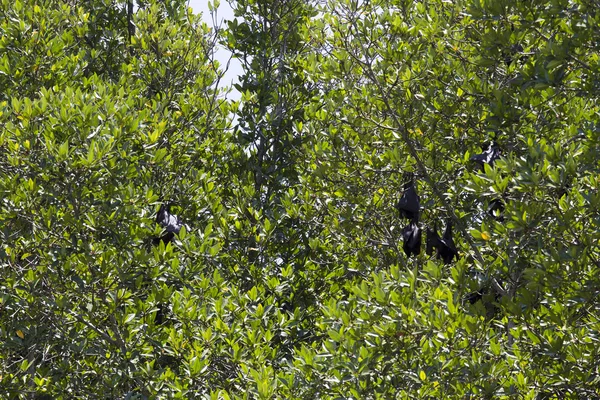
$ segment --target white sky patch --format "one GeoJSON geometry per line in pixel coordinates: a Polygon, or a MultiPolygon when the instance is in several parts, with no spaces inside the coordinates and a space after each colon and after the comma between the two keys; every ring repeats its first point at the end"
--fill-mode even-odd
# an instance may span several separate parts
{"type": "MultiPolygon", "coordinates": [[[[188,4],[194,11],[194,13],[201,13],[204,21],[210,26],[221,26],[221,28],[226,28],[225,20],[231,20],[234,18],[233,11],[227,1],[221,0],[220,4],[215,14],[211,15],[208,6],[209,0],[189,0],[188,4]]],[[[239,100],[241,95],[233,86],[234,83],[239,83],[238,78],[243,72],[241,64],[239,60],[231,57],[231,52],[224,48],[219,46],[216,53],[216,59],[221,64],[221,68],[225,69],[229,61],[229,67],[224,76],[221,82],[224,85],[231,86],[232,90],[227,97],[231,100],[239,100]]]]}

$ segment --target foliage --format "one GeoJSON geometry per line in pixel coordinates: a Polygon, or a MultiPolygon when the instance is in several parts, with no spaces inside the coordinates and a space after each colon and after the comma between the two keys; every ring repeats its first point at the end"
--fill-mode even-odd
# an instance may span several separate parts
{"type": "Polygon", "coordinates": [[[9,398],[324,398],[473,398],[572,399],[600,397],[598,269],[600,265],[598,90],[599,10],[588,1],[481,1],[330,0],[326,2],[247,0],[232,3],[236,17],[222,30],[209,28],[180,1],[140,1],[129,25],[128,1],[39,1],[34,4],[3,1],[0,22],[0,337],[0,390],[9,398]],[[408,259],[402,250],[403,219],[394,208],[411,173],[421,202],[420,228],[438,228],[451,221],[459,259],[446,264],[422,251],[408,259]],[[226,101],[222,67],[213,58],[218,41],[243,62],[239,101],[226,101]],[[161,227],[154,220],[160,205],[168,203],[185,224],[172,243],[160,243],[161,227]],[[481,167],[469,160],[494,141],[502,157],[481,167]]]}
{"type": "MultiPolygon", "coordinates": [[[[197,316],[210,314],[208,309],[197,310],[198,299],[218,288],[215,256],[222,244],[219,214],[223,212],[215,179],[227,173],[229,107],[221,98],[216,67],[211,60],[211,40],[208,28],[195,16],[182,9],[177,19],[169,19],[157,4],[138,11],[136,18],[137,31],[117,67],[90,71],[90,47],[68,43],[87,34],[93,19],[83,8],[49,2],[47,11],[6,2],[2,30],[2,56],[5,60],[0,138],[2,259],[2,392],[11,397],[41,395],[88,398],[92,397],[117,398],[135,394],[178,393],[181,397],[190,386],[219,381],[214,372],[201,374],[203,364],[219,357],[218,347],[210,345],[207,359],[204,345],[183,340],[184,325],[201,324],[197,316]],[[200,234],[180,237],[185,256],[171,245],[151,248],[148,240],[158,233],[152,218],[159,201],[173,200],[200,234]],[[37,66],[19,53],[50,56],[37,66]],[[179,370],[190,379],[174,379],[179,370]],[[207,226],[215,223],[213,233],[207,226]]],[[[126,26],[111,26],[112,34],[121,37],[126,26]]]]}

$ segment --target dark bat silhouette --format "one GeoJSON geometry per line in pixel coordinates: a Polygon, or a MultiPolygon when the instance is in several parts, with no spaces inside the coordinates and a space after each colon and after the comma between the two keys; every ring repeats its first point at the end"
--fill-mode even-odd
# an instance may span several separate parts
{"type": "Polygon", "coordinates": [[[413,253],[415,256],[420,254],[420,249],[422,241],[422,232],[418,225],[417,221],[413,220],[410,224],[405,227],[402,232],[403,240],[403,249],[407,257],[410,257],[413,253]]]}
{"type": "Polygon", "coordinates": [[[471,287],[475,286],[476,290],[472,292],[465,295],[464,299],[471,304],[473,304],[482,299],[487,292],[488,286],[487,281],[485,275],[477,271],[471,270],[468,274],[473,280],[473,284],[471,287]]]}
{"type": "Polygon", "coordinates": [[[447,264],[451,263],[453,258],[456,257],[458,261],[458,253],[453,240],[452,235],[452,225],[450,221],[448,221],[443,235],[441,241],[443,245],[439,250],[439,255],[444,261],[447,264]]]}
{"type": "Polygon", "coordinates": [[[434,248],[436,251],[436,257],[443,260],[445,264],[450,264],[455,256],[458,260],[458,253],[452,237],[452,225],[449,220],[443,235],[440,239],[435,226],[433,230],[427,227],[426,248],[426,253],[432,256],[434,248]]]}
{"type": "Polygon", "coordinates": [[[401,216],[414,221],[418,220],[419,214],[420,205],[419,201],[419,197],[416,192],[414,184],[414,180],[411,175],[409,182],[404,185],[404,191],[402,196],[396,206],[401,216]]]}
{"type": "Polygon", "coordinates": [[[485,311],[486,318],[493,318],[500,310],[498,303],[501,298],[500,294],[494,291],[490,284],[486,281],[484,277],[480,277],[478,280],[477,289],[474,291],[469,293],[464,296],[464,301],[474,305],[480,301],[485,311]]]}
{"type": "Polygon", "coordinates": [[[470,293],[465,296],[465,300],[471,304],[473,304],[482,299],[485,292],[482,288],[480,290],[473,292],[470,293]]]}
{"type": "Polygon", "coordinates": [[[442,244],[441,239],[437,232],[437,227],[436,229],[435,225],[433,230],[428,227],[427,226],[426,243],[426,254],[428,255],[432,255],[434,250],[436,250],[437,251],[442,244]]]}
{"type": "Polygon", "coordinates": [[[156,222],[164,228],[165,234],[159,238],[154,238],[154,244],[156,245],[162,240],[166,244],[172,241],[175,235],[179,233],[183,225],[182,220],[176,215],[170,213],[171,204],[169,202],[167,205],[163,204],[160,207],[156,217],[156,222]]]}
{"type": "Polygon", "coordinates": [[[470,159],[470,161],[474,161],[478,166],[478,168],[482,171],[484,170],[484,166],[486,163],[492,166],[496,160],[500,158],[501,150],[495,142],[491,142],[483,153],[473,155],[470,159]]]}
{"type": "Polygon", "coordinates": [[[488,206],[487,213],[495,219],[500,222],[504,221],[504,218],[503,213],[505,209],[505,205],[503,200],[499,199],[494,199],[490,201],[488,206]]]}
{"type": "Polygon", "coordinates": [[[508,67],[511,64],[515,56],[517,56],[517,59],[522,62],[526,61],[528,57],[525,55],[523,55],[524,49],[522,45],[517,43],[518,44],[513,44],[510,48],[502,50],[502,54],[504,55],[504,60],[508,67]]]}

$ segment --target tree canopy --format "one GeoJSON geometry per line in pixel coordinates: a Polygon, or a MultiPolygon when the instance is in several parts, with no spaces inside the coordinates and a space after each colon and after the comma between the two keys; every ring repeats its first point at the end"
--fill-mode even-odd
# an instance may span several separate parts
{"type": "Polygon", "coordinates": [[[12,0],[1,0],[0,31],[0,392],[10,399],[171,398],[242,399],[576,399],[600,397],[600,193],[600,106],[600,7],[588,0],[485,1],[327,0],[232,0],[235,17],[221,26],[209,26],[181,0],[12,0]],[[218,47],[227,48],[242,64],[243,72],[235,86],[242,98],[227,101],[224,69],[214,58],[218,47]]]}

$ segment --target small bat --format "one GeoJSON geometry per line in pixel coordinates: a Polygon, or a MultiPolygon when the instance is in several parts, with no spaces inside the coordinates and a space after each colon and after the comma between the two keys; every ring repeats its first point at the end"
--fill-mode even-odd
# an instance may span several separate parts
{"type": "Polygon", "coordinates": [[[488,163],[491,167],[496,160],[500,158],[501,150],[495,142],[491,142],[483,153],[473,155],[470,159],[470,161],[474,161],[479,167],[480,171],[484,171],[484,165],[488,163]]]}
{"type": "Polygon", "coordinates": [[[426,254],[428,255],[432,255],[434,250],[437,252],[438,249],[442,244],[440,236],[438,235],[436,227],[435,226],[433,230],[428,227],[427,226],[426,243],[426,254]]]}
{"type": "Polygon", "coordinates": [[[419,216],[420,203],[419,202],[419,197],[416,192],[412,175],[410,181],[404,185],[404,191],[402,196],[396,206],[402,218],[403,217],[412,220],[417,221],[419,216]]]}
{"type": "Polygon", "coordinates": [[[445,264],[450,264],[455,256],[458,260],[458,253],[452,237],[452,224],[448,221],[446,228],[442,237],[439,236],[436,229],[427,228],[426,247],[426,253],[432,256],[434,248],[436,251],[436,257],[443,260],[445,264]]]}
{"type": "Polygon", "coordinates": [[[504,218],[503,213],[505,209],[505,205],[502,199],[494,199],[490,201],[488,206],[487,213],[495,219],[500,222],[504,221],[504,218]]]}
{"type": "Polygon", "coordinates": [[[156,222],[163,227],[166,232],[164,235],[159,238],[154,239],[154,244],[157,245],[161,239],[165,244],[166,244],[172,241],[175,235],[179,233],[183,225],[182,220],[176,215],[170,213],[171,204],[170,203],[166,205],[162,204],[160,207],[156,217],[156,222]]]}
{"type": "Polygon", "coordinates": [[[439,248],[439,255],[444,261],[447,264],[451,263],[454,256],[458,261],[458,253],[453,240],[452,235],[452,225],[450,221],[448,221],[443,235],[441,241],[441,243],[444,245],[439,248]]]}
{"type": "Polygon", "coordinates": [[[523,55],[524,49],[522,45],[517,43],[518,44],[514,44],[507,50],[503,50],[502,53],[504,56],[504,60],[507,66],[508,66],[512,63],[514,55],[515,56],[521,54],[517,59],[522,62],[526,61],[527,57],[526,55],[523,55]]]}
{"type": "Polygon", "coordinates": [[[413,254],[416,256],[420,254],[420,249],[422,241],[422,233],[420,228],[419,228],[416,220],[413,220],[410,224],[405,227],[402,232],[403,240],[403,249],[407,257],[409,257],[413,254]]]}

